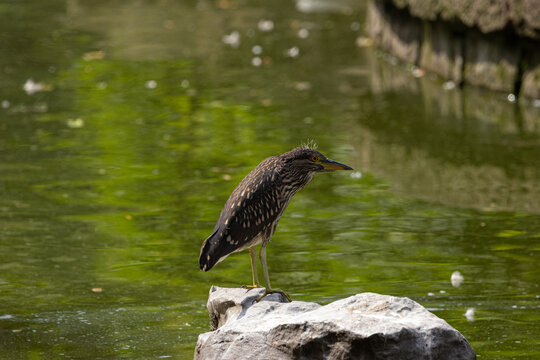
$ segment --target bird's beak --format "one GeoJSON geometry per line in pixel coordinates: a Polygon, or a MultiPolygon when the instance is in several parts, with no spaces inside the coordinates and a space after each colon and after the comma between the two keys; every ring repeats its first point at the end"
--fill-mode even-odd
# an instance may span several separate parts
{"type": "Polygon", "coordinates": [[[352,170],[354,169],[344,164],[328,159],[320,161],[320,165],[322,165],[324,169],[323,171],[328,172],[338,170],[352,170]]]}

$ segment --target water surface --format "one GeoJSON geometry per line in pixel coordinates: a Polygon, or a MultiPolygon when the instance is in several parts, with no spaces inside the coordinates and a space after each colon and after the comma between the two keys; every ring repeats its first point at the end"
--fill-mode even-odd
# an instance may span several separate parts
{"type": "Polygon", "coordinates": [[[210,285],[236,287],[251,280],[248,254],[235,254],[208,273],[199,272],[197,260],[201,243],[209,235],[225,201],[238,182],[265,157],[279,154],[313,138],[325,155],[353,166],[356,172],[321,174],[292,200],[267,250],[272,285],[288,290],[294,299],[324,303],[365,291],[411,297],[464,333],[481,359],[528,359],[540,356],[540,264],[540,110],[527,102],[509,103],[505,94],[454,88],[433,77],[414,78],[413,69],[365,44],[363,37],[364,9],[355,2],[266,2],[142,1],[137,2],[27,1],[1,4],[0,182],[0,359],[191,358],[198,334],[210,329],[205,305],[210,285]],[[463,285],[453,288],[449,277],[455,270],[464,275],[463,285]],[[468,320],[463,313],[474,307],[475,318],[468,320]]]}

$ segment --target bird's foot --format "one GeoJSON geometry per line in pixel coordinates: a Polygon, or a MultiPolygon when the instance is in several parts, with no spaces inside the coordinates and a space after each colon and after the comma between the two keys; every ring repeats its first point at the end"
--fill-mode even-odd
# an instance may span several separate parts
{"type": "Polygon", "coordinates": [[[242,285],[241,288],[247,289],[249,290],[257,288],[261,288],[262,286],[257,283],[256,283],[252,285],[242,285]]]}
{"type": "Polygon", "coordinates": [[[265,291],[256,301],[258,302],[266,296],[274,293],[278,293],[282,295],[290,302],[292,301],[290,297],[287,293],[280,289],[265,289],[265,291]]]}

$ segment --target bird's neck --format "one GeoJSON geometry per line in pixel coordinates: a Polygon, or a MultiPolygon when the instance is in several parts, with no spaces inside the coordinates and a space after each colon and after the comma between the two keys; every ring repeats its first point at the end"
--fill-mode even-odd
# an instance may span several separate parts
{"type": "Polygon", "coordinates": [[[314,173],[312,172],[298,172],[292,176],[285,176],[282,178],[283,190],[282,196],[284,200],[288,202],[297,191],[301,190],[305,186],[313,179],[314,173]]]}

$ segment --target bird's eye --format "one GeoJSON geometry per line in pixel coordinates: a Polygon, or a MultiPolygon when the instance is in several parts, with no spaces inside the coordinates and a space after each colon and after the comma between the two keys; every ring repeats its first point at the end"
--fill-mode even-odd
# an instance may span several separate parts
{"type": "Polygon", "coordinates": [[[320,161],[319,160],[319,157],[315,155],[311,157],[311,161],[316,162],[320,161]]]}

